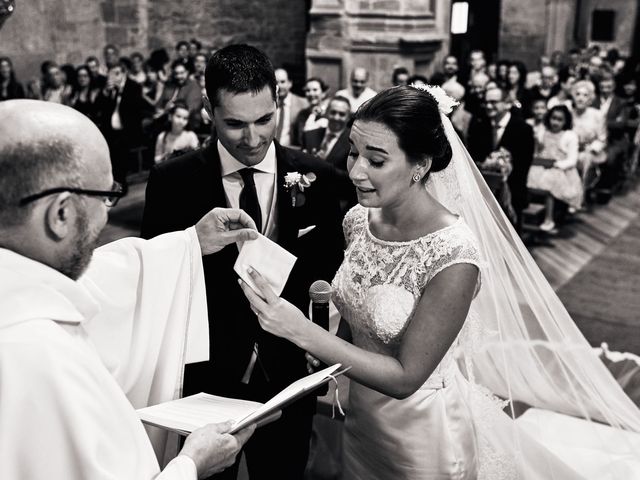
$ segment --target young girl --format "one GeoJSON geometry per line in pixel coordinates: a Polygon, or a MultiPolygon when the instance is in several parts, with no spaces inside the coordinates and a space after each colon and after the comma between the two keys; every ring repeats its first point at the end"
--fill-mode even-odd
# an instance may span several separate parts
{"type": "Polygon", "coordinates": [[[170,129],[164,131],[159,134],[156,142],[155,153],[155,162],[159,163],[169,158],[171,154],[179,150],[188,150],[198,148],[199,142],[195,133],[185,129],[189,119],[189,109],[185,103],[177,101],[169,111],[170,129]]]}
{"type": "Polygon", "coordinates": [[[555,227],[554,218],[555,199],[565,202],[572,208],[580,208],[582,201],[582,183],[576,167],[578,158],[578,137],[572,129],[572,116],[568,108],[563,105],[558,105],[549,110],[544,120],[545,129],[542,136],[541,147],[536,156],[543,158],[551,159],[555,161],[551,168],[535,165],[530,168],[528,179],[528,187],[548,191],[546,206],[546,217],[540,229],[544,231],[550,231],[555,227]]]}

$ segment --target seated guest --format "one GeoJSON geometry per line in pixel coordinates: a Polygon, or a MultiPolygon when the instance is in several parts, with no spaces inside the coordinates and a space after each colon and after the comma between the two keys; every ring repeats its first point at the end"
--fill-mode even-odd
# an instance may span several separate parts
{"type": "Polygon", "coordinates": [[[545,100],[545,103],[559,92],[560,88],[558,84],[558,78],[557,73],[554,67],[548,65],[543,67],[542,66],[540,78],[541,79],[540,84],[534,86],[530,89],[529,94],[531,101],[541,99],[545,100]]]}
{"type": "Polygon", "coordinates": [[[465,90],[461,83],[450,81],[445,83],[442,87],[446,93],[459,102],[459,106],[456,106],[450,116],[450,119],[457,132],[466,145],[467,140],[468,130],[472,115],[465,108],[464,102],[465,90]]]}
{"type": "Polygon", "coordinates": [[[85,60],[85,64],[89,70],[91,77],[91,81],[94,86],[99,89],[104,88],[107,79],[106,75],[102,75],[100,63],[96,56],[90,56],[85,60]]]}
{"type": "Polygon", "coordinates": [[[326,128],[328,123],[325,115],[327,106],[326,95],[329,88],[322,79],[315,77],[308,78],[304,86],[304,92],[309,106],[299,111],[294,126],[293,136],[291,139],[292,144],[298,146],[302,145],[303,132],[307,130],[313,130],[319,128],[326,128]]]}
{"type": "Polygon", "coordinates": [[[542,136],[545,130],[545,118],[547,111],[546,101],[541,98],[532,101],[532,117],[525,121],[532,127],[536,144],[538,144],[541,142],[542,136]]]}
{"type": "Polygon", "coordinates": [[[481,167],[494,152],[507,151],[509,158],[510,166],[506,169],[507,175],[506,183],[509,189],[510,198],[501,205],[514,224],[517,231],[521,231],[522,221],[522,213],[528,204],[527,178],[534,154],[534,141],[532,128],[521,118],[510,113],[511,105],[506,92],[496,87],[486,91],[485,98],[485,115],[474,115],[469,126],[468,145],[469,152],[476,163],[481,167]]]}
{"type": "Polygon", "coordinates": [[[29,85],[29,97],[35,99],[56,103],[66,104],[71,91],[70,86],[65,85],[63,75],[58,64],[52,61],[46,61],[41,64],[41,80],[34,80],[29,85]]]}
{"type": "Polygon", "coordinates": [[[630,145],[630,139],[627,134],[627,124],[631,113],[631,109],[627,101],[615,94],[615,82],[613,74],[607,71],[602,71],[599,82],[599,94],[595,99],[592,106],[600,111],[605,120],[607,131],[607,143],[606,162],[601,165],[601,177],[597,185],[598,191],[606,198],[611,196],[612,190],[623,178],[623,170],[630,145]]]}
{"type": "Polygon", "coordinates": [[[98,122],[98,110],[95,102],[100,90],[92,84],[90,71],[86,65],[82,65],[76,68],[76,84],[73,90],[69,101],[69,105],[87,116],[94,122],[98,122]]]}
{"type": "Polygon", "coordinates": [[[11,60],[7,57],[0,57],[0,101],[12,99],[16,99],[25,98],[25,93],[22,84],[16,80],[15,74],[11,60]]]}
{"type": "Polygon", "coordinates": [[[437,85],[441,86],[448,82],[460,82],[458,75],[459,70],[457,58],[453,55],[448,55],[444,58],[441,72],[437,72],[431,77],[430,84],[433,85],[437,85]]]}
{"type": "Polygon", "coordinates": [[[146,75],[144,69],[145,60],[143,56],[140,52],[135,52],[130,55],[131,65],[131,70],[129,73],[129,78],[138,83],[142,85],[146,82],[146,75]]]}
{"type": "Polygon", "coordinates": [[[189,72],[185,66],[183,59],[177,59],[171,64],[172,77],[164,86],[159,102],[158,106],[165,114],[171,108],[174,102],[180,100],[186,103],[190,111],[199,111],[202,107],[202,97],[200,85],[194,80],[189,78],[189,72]]]}
{"type": "Polygon", "coordinates": [[[367,86],[369,79],[369,72],[364,68],[358,67],[353,69],[350,78],[350,88],[343,89],[336,92],[336,95],[344,97],[348,99],[351,105],[352,113],[355,113],[360,106],[368,100],[375,96],[376,92],[367,86]]]}
{"type": "Polygon", "coordinates": [[[464,105],[465,103],[465,109],[474,116],[478,116],[484,114],[484,98],[488,83],[490,82],[490,77],[486,74],[481,72],[473,75],[469,82],[469,89],[466,90],[464,105]]]}
{"type": "Polygon", "coordinates": [[[425,86],[429,85],[429,83],[428,78],[423,75],[419,74],[415,74],[411,76],[410,75],[408,82],[409,85],[420,86],[425,86]]]}
{"type": "Polygon", "coordinates": [[[408,85],[409,71],[404,66],[400,66],[393,69],[392,75],[392,86],[408,85]]]}
{"type": "Polygon", "coordinates": [[[545,221],[539,226],[542,231],[552,231],[555,227],[555,199],[568,204],[571,209],[578,209],[582,204],[582,183],[576,166],[578,158],[578,137],[572,129],[572,116],[568,108],[564,104],[551,108],[544,118],[544,128],[540,142],[536,148],[536,156],[545,159],[554,160],[553,166],[549,168],[541,165],[533,165],[529,172],[527,184],[528,188],[543,190],[549,193],[546,198],[545,221]]]}
{"type": "Polygon", "coordinates": [[[190,116],[188,108],[184,102],[177,100],[169,111],[169,129],[164,131],[159,134],[156,142],[154,159],[156,164],[164,161],[177,153],[183,153],[190,150],[194,150],[198,148],[199,144],[198,138],[194,132],[186,129],[190,116]]]}
{"type": "Polygon", "coordinates": [[[186,342],[189,327],[207,322],[202,255],[215,257],[226,245],[256,237],[250,217],[239,210],[217,209],[206,214],[194,227],[149,241],[127,238],[94,250],[100,233],[107,221],[109,209],[122,194],[113,185],[107,145],[95,125],[85,116],[66,106],[30,100],[10,100],[0,105],[0,229],[0,419],[0,478],[16,480],[65,479],[197,480],[229,467],[254,428],[250,427],[230,436],[231,423],[206,425],[186,437],[181,452],[161,471],[153,447],[135,409],[171,400],[182,385],[181,373],[190,354],[206,357],[208,349],[202,338],[195,339],[204,356],[186,342]]]}
{"type": "Polygon", "coordinates": [[[276,139],[282,146],[289,146],[293,144],[298,144],[294,137],[295,125],[298,115],[307,105],[307,101],[291,91],[292,83],[286,70],[278,67],[275,71],[276,80],[278,85],[278,92],[276,117],[276,139]]]}
{"type": "Polygon", "coordinates": [[[572,102],[571,91],[572,87],[576,80],[576,77],[571,73],[570,69],[567,67],[559,71],[558,78],[559,91],[547,101],[547,108],[550,109],[557,105],[563,104],[571,109],[572,102]]]}
{"type": "Polygon", "coordinates": [[[193,65],[190,61],[189,54],[189,42],[182,40],[178,41],[175,47],[175,57],[174,62],[178,62],[184,66],[189,73],[193,73],[193,65]]]}
{"type": "Polygon", "coordinates": [[[199,77],[204,75],[207,63],[207,58],[206,54],[202,53],[196,53],[193,58],[193,67],[194,71],[189,78],[196,79],[199,77]]]}
{"type": "Polygon", "coordinates": [[[530,107],[531,107],[529,93],[526,88],[527,70],[524,64],[519,61],[515,61],[509,66],[507,80],[507,93],[512,106],[512,114],[519,115],[524,118],[527,118],[531,116],[530,107]]]}
{"type": "Polygon", "coordinates": [[[606,161],[606,154],[607,136],[605,119],[599,110],[591,106],[595,98],[595,87],[589,80],[579,80],[572,87],[572,93],[573,105],[571,110],[573,117],[573,128],[577,135],[579,140],[578,168],[583,180],[583,189],[586,196],[597,181],[600,173],[600,165],[606,161]]]}
{"type": "Polygon", "coordinates": [[[119,50],[117,46],[113,44],[107,44],[103,49],[103,54],[105,66],[106,71],[107,71],[114,67],[119,63],[120,55],[119,50]]]}

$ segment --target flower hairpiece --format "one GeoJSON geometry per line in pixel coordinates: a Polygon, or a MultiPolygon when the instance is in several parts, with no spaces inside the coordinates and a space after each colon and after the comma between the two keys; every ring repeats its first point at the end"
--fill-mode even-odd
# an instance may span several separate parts
{"type": "Polygon", "coordinates": [[[420,84],[411,84],[410,86],[417,89],[424,91],[430,94],[437,102],[439,111],[443,114],[446,115],[450,114],[455,106],[459,105],[459,102],[447,94],[444,89],[439,86],[426,85],[420,84]]]}

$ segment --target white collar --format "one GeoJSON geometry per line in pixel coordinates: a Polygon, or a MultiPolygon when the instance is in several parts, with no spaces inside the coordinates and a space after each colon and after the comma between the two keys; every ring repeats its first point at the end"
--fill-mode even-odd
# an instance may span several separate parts
{"type": "MultiPolygon", "coordinates": [[[[219,139],[217,142],[217,147],[220,158],[221,168],[221,175],[224,177],[237,172],[242,169],[247,168],[247,166],[235,159],[221,143],[219,139]]],[[[251,167],[263,173],[276,173],[276,155],[274,142],[272,142],[268,149],[264,159],[259,163],[251,167]]]]}
{"type": "Polygon", "coordinates": [[[100,308],[98,303],[81,283],[73,280],[54,269],[46,265],[7,249],[0,248],[0,327],[36,319],[48,319],[63,323],[78,324],[93,317],[99,312],[100,308]]]}

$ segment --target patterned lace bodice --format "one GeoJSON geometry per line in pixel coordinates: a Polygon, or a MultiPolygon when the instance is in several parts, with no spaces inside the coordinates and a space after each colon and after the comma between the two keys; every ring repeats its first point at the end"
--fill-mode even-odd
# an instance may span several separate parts
{"type": "MultiPolygon", "coordinates": [[[[357,205],[348,212],[344,219],[343,226],[347,243],[344,260],[333,281],[333,301],[344,319],[349,323],[353,336],[354,344],[370,351],[396,356],[404,333],[412,318],[418,302],[428,282],[438,273],[450,265],[461,263],[469,263],[480,267],[479,251],[474,235],[460,217],[454,224],[414,240],[403,242],[388,242],[374,237],[369,228],[367,208],[357,205]]],[[[455,342],[437,369],[441,371],[451,364],[455,342]]]]}

